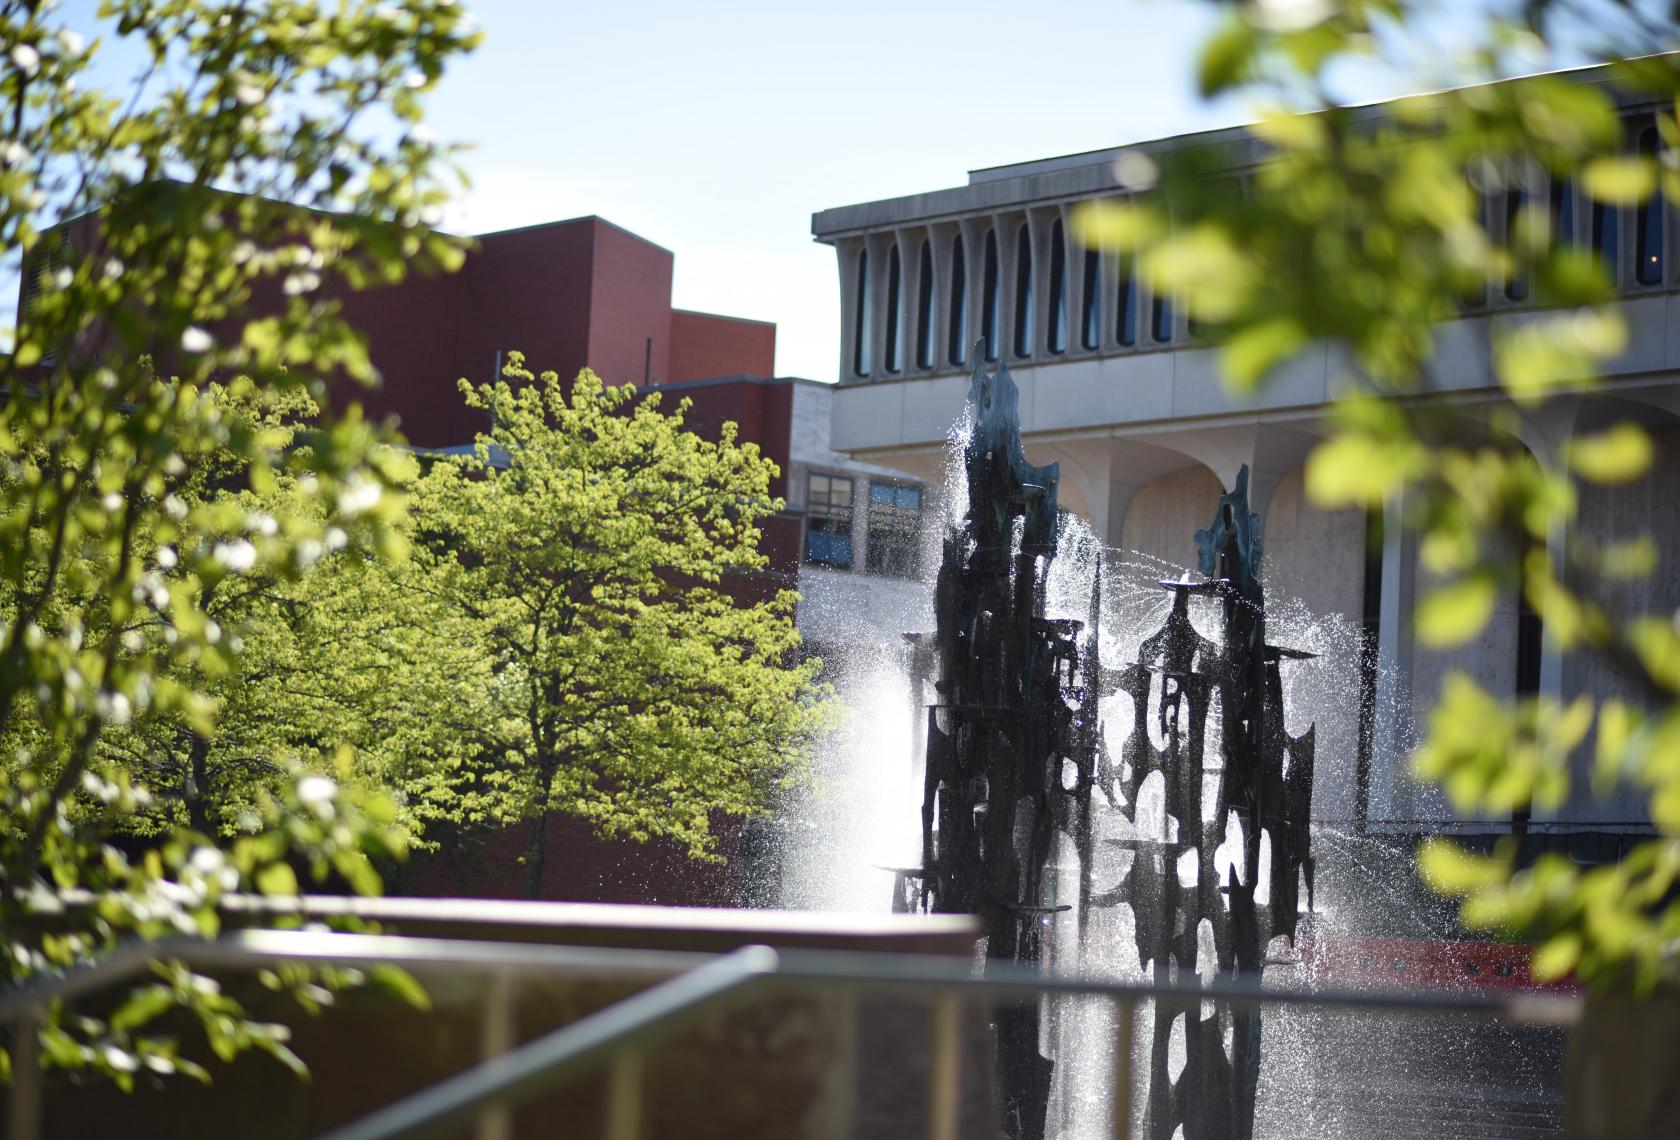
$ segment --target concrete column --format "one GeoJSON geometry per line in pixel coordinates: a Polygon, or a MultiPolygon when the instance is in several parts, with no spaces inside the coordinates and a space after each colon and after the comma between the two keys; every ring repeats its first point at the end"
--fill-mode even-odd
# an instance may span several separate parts
{"type": "Polygon", "coordinates": [[[856,323],[859,318],[857,287],[857,260],[864,247],[862,239],[846,239],[836,244],[836,255],[840,281],[841,333],[839,377],[843,380],[856,378],[854,350],[857,332],[856,323]]]}
{"type": "Polygon", "coordinates": [[[1034,303],[1033,319],[1034,325],[1030,357],[1036,360],[1050,359],[1051,287],[1051,238],[1055,214],[1044,210],[1032,210],[1028,215],[1030,246],[1033,252],[1032,275],[1034,303]]]}
{"type": "Polygon", "coordinates": [[[1016,284],[1018,279],[1017,256],[1019,245],[1019,228],[1025,217],[1020,214],[994,215],[999,271],[999,308],[997,357],[1006,361],[1014,360],[1015,332],[1015,320],[1018,304],[1016,284]]]}
{"type": "Polygon", "coordinates": [[[973,345],[980,337],[983,329],[982,290],[984,278],[985,244],[987,234],[995,224],[995,218],[988,216],[964,219],[963,225],[968,325],[964,349],[966,367],[974,366],[973,345]]]}
{"type": "Polygon", "coordinates": [[[885,363],[887,296],[886,286],[889,252],[893,242],[891,233],[875,233],[867,237],[869,260],[868,267],[872,322],[869,377],[877,380],[885,375],[885,363]]]}
{"type": "Polygon", "coordinates": [[[930,333],[932,353],[931,369],[937,371],[950,366],[948,358],[950,309],[953,284],[951,270],[951,258],[956,230],[947,225],[929,227],[928,234],[932,264],[933,300],[930,333]]]}
{"type": "Polygon", "coordinates": [[[1416,595],[1416,541],[1403,527],[1404,498],[1398,496],[1383,506],[1383,540],[1376,697],[1369,796],[1369,818],[1378,822],[1395,817],[1398,784],[1409,756],[1407,726],[1410,719],[1414,644],[1412,626],[1416,595]]]}

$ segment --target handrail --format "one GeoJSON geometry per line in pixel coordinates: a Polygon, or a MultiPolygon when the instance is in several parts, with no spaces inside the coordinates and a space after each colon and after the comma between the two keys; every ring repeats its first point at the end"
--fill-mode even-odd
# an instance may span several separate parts
{"type": "MultiPolygon", "coordinates": [[[[0,992],[0,1024],[54,1000],[72,998],[140,972],[153,961],[170,960],[197,967],[251,968],[291,961],[333,966],[473,967],[631,978],[668,978],[719,959],[720,955],[703,952],[538,945],[487,941],[310,931],[246,930],[209,940],[185,938],[130,945],[51,979],[0,992]]],[[[1567,1026],[1578,1020],[1580,998],[1568,993],[1448,993],[1393,990],[1313,990],[1261,985],[1258,981],[1217,978],[1205,981],[1131,981],[1045,972],[1010,962],[990,963],[977,973],[967,961],[944,956],[858,951],[783,950],[768,975],[784,981],[913,989],[931,985],[967,989],[999,998],[1030,998],[1045,994],[1178,1001],[1220,1000],[1237,1005],[1291,1004],[1417,1012],[1475,1012],[1531,1024],[1567,1026]]]]}
{"type": "MultiPolygon", "coordinates": [[[[652,987],[339,1128],[320,1140],[368,1140],[436,1135],[484,1112],[518,1104],[552,1081],[647,1043],[750,989],[810,985],[847,990],[913,990],[937,998],[944,1018],[954,1027],[953,1003],[965,996],[995,1000],[1036,1000],[1051,994],[1107,998],[1116,1006],[1121,1026],[1129,1026],[1135,1005],[1146,1000],[1177,1006],[1215,999],[1239,1006],[1290,1004],[1380,1010],[1407,1014],[1476,1013],[1534,1025],[1567,1026],[1578,1021],[1583,1001],[1574,994],[1459,994],[1266,988],[1256,979],[1190,979],[1161,983],[1049,974],[1013,963],[993,963],[977,971],[968,960],[944,956],[746,947],[725,955],[680,951],[579,947],[306,931],[244,930],[210,941],[183,939],[133,945],[52,979],[0,994],[0,1022],[34,1020],[46,1004],[120,981],[165,958],[197,967],[250,968],[290,961],[347,967],[391,965],[655,981],[652,987]]],[[[940,1119],[954,1129],[955,1080],[948,1078],[935,1090],[940,1119]]],[[[1116,1092],[1116,1104],[1129,1103],[1129,1065],[1116,1092]]],[[[1118,1050],[1116,1063],[1129,1060],[1129,1050],[1118,1050]]]]}
{"type": "Polygon", "coordinates": [[[668,1033],[776,968],[777,953],[766,946],[747,946],[623,1000],[324,1135],[320,1140],[383,1140],[390,1137],[422,1138],[443,1135],[475,1118],[484,1108],[518,1102],[536,1093],[553,1080],[585,1068],[617,1051],[668,1033]]]}

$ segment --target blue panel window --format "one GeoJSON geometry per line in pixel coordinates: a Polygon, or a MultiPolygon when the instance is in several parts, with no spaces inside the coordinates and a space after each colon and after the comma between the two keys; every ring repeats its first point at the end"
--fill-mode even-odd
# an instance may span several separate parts
{"type": "Polygon", "coordinates": [[[1571,178],[1553,176],[1550,189],[1550,212],[1553,244],[1559,247],[1573,245],[1576,239],[1575,228],[1575,189],[1571,178]]]}
{"type": "MultiPolygon", "coordinates": [[[[1505,236],[1506,248],[1519,263],[1527,260],[1527,254],[1523,247],[1521,227],[1524,212],[1529,207],[1529,194],[1525,188],[1518,186],[1508,187],[1505,193],[1505,236]]],[[[1527,271],[1517,268],[1506,281],[1505,292],[1507,299],[1514,301],[1525,301],[1529,295],[1529,281],[1527,271]]]]}
{"type": "Polygon", "coordinates": [[[1171,341],[1173,329],[1173,313],[1171,299],[1157,292],[1152,298],[1151,335],[1156,343],[1166,343],[1171,341]]]}
{"type": "Polygon", "coordinates": [[[1030,232],[1027,224],[1023,223],[1018,230],[1016,262],[1016,281],[1014,319],[1014,354],[1018,357],[1029,357],[1033,350],[1033,326],[1035,319],[1033,287],[1033,264],[1030,232]]]}
{"type": "Polygon", "coordinates": [[[923,501],[923,491],[917,487],[877,482],[870,485],[867,521],[866,566],[869,572],[888,576],[908,578],[916,576],[919,570],[923,501]]]}
{"type": "Polygon", "coordinates": [[[987,361],[997,361],[999,352],[998,337],[1000,325],[999,265],[995,229],[988,231],[984,251],[982,291],[982,336],[985,344],[984,355],[987,361]]]}
{"type": "Polygon", "coordinates": [[[1100,348],[1102,297],[1102,266],[1100,256],[1096,250],[1087,250],[1085,254],[1081,312],[1082,334],[1081,345],[1088,350],[1100,348]]]}
{"type": "Polygon", "coordinates": [[[870,371],[870,348],[873,336],[873,318],[868,259],[867,251],[861,251],[858,258],[856,287],[857,309],[854,333],[853,371],[858,377],[867,377],[870,371]]]}
{"type": "MultiPolygon", "coordinates": [[[[1657,285],[1662,283],[1664,275],[1664,198],[1660,188],[1639,206],[1636,222],[1637,255],[1636,280],[1642,285],[1657,285]]],[[[1638,148],[1641,156],[1655,162],[1660,158],[1657,131],[1653,126],[1640,133],[1638,148]]]]}
{"type": "Polygon", "coordinates": [[[900,306],[902,269],[898,247],[896,243],[890,247],[888,265],[886,324],[886,350],[885,369],[891,373],[897,373],[901,370],[903,357],[900,306]]]}
{"type": "Polygon", "coordinates": [[[1617,206],[1595,201],[1592,208],[1592,242],[1594,250],[1613,284],[1619,283],[1619,210],[1617,206]]]}
{"type": "Polygon", "coordinates": [[[1136,293],[1136,274],[1132,263],[1129,259],[1122,261],[1117,281],[1117,339],[1121,346],[1129,347],[1137,344],[1138,320],[1136,293]]]}
{"type": "Polygon", "coordinates": [[[1058,217],[1052,225],[1050,248],[1049,312],[1048,349],[1052,354],[1060,354],[1066,351],[1068,340],[1067,286],[1066,253],[1062,222],[1058,217]]]}
{"type": "Polygon", "coordinates": [[[948,312],[948,334],[947,357],[950,364],[960,366],[965,365],[968,351],[967,302],[966,292],[967,272],[963,240],[959,234],[954,241],[951,258],[950,294],[948,312]]]}
{"type": "Polygon", "coordinates": [[[852,518],[853,479],[844,477],[813,473],[808,476],[807,501],[806,562],[848,569],[853,563],[852,518]]]}

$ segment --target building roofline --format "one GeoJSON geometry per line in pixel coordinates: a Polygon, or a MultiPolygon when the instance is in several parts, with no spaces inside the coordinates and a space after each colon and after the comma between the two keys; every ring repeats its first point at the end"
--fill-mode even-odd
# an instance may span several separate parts
{"type": "Polygon", "coordinates": [[[467,235],[475,240],[480,240],[534,231],[543,229],[577,225],[585,223],[596,223],[610,228],[675,257],[674,251],[600,215],[590,214],[570,218],[539,222],[467,235]]]}
{"type": "Polygon", "coordinates": [[[775,329],[777,322],[755,318],[750,318],[701,310],[673,307],[671,311],[673,315],[680,313],[686,315],[699,316],[703,317],[769,326],[775,329]]]}
{"type": "MultiPolygon", "coordinates": [[[[812,229],[815,240],[826,244],[849,234],[1006,205],[1013,208],[1034,197],[1054,198],[1096,193],[1119,186],[1107,165],[1126,150],[1160,155],[1195,143],[1257,146],[1260,142],[1249,130],[1252,119],[1230,125],[1146,139],[1080,152],[972,169],[965,184],[824,209],[812,215],[812,229]],[[1069,192],[999,193],[1003,183],[1056,175],[1082,184],[1069,192]],[[970,205],[959,205],[954,199],[970,196],[977,199],[970,205]],[[865,219],[882,214],[880,225],[865,219]]],[[[1367,103],[1345,105],[1345,109],[1367,123],[1385,118],[1388,108],[1403,101],[1435,98],[1454,92],[1528,81],[1549,76],[1569,76],[1581,83],[1607,85],[1613,82],[1611,71],[1622,60],[1520,75],[1457,87],[1409,93],[1367,103]]],[[[1668,57],[1679,53],[1658,53],[1631,59],[1668,57]]]]}
{"type": "Polygon", "coordinates": [[[837,383],[801,377],[765,377],[748,374],[737,374],[729,376],[715,377],[684,381],[662,381],[638,387],[641,392],[717,387],[733,384],[750,384],[761,387],[797,386],[801,385],[833,389],[838,387],[837,383]]]}

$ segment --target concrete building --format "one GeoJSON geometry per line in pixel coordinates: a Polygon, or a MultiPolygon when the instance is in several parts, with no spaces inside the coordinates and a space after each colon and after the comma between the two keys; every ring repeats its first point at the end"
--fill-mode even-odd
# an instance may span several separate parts
{"type": "MultiPolygon", "coordinates": [[[[1070,215],[1082,202],[1125,195],[1115,171],[1118,148],[971,171],[964,186],[820,211],[812,218],[815,237],[835,248],[841,288],[841,384],[832,396],[832,447],[840,454],[936,480],[943,468],[947,428],[964,403],[975,340],[1007,362],[1020,387],[1024,441],[1031,462],[1061,461],[1061,501],[1128,557],[1192,562],[1191,536],[1244,464],[1251,470],[1251,505],[1263,515],[1268,590],[1362,630],[1372,648],[1362,668],[1369,722],[1335,734],[1363,744],[1320,759],[1315,809],[1323,819],[1396,835],[1446,831],[1487,836],[1519,829],[1588,858],[1610,855],[1647,824],[1637,794],[1592,798],[1584,772],[1567,807],[1545,818],[1459,820],[1436,791],[1409,779],[1405,753],[1448,668],[1466,668],[1495,693],[1604,694],[1620,685],[1601,664],[1556,650],[1515,595],[1503,598],[1493,621],[1472,645],[1451,653],[1427,651],[1414,642],[1410,619],[1425,576],[1390,504],[1386,521],[1317,508],[1303,496],[1302,468],[1345,371],[1334,347],[1317,344],[1287,364],[1253,400],[1239,400],[1221,385],[1218,347],[1191,335],[1183,305],[1152,293],[1111,257],[1076,243],[1070,215]]],[[[1607,387],[1565,395],[1522,423],[1520,441],[1544,463],[1576,434],[1630,418],[1654,431],[1659,459],[1644,479],[1616,488],[1582,487],[1581,531],[1602,539],[1651,532],[1664,549],[1662,570],[1614,599],[1621,610],[1667,613],[1680,604],[1680,277],[1674,215],[1661,199],[1619,208],[1593,204],[1570,180],[1540,177],[1527,193],[1550,204],[1562,239],[1593,246],[1614,269],[1631,340],[1609,367],[1607,387]]],[[[1491,341],[1530,307],[1521,290],[1494,290],[1443,328],[1431,395],[1464,416],[1482,420],[1507,402],[1492,368],[1491,341]]],[[[1192,143],[1221,143],[1236,174],[1266,161],[1259,144],[1238,129],[1125,147],[1157,157],[1192,143]]],[[[1622,100],[1629,149],[1657,146],[1652,106],[1622,100]]],[[[1486,196],[1489,226],[1503,227],[1514,204],[1503,192],[1486,196]]],[[[1557,554],[1573,536],[1551,537],[1557,554]]]]}

